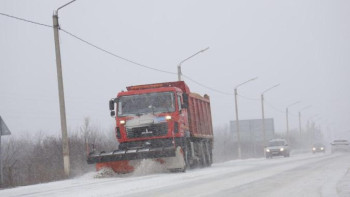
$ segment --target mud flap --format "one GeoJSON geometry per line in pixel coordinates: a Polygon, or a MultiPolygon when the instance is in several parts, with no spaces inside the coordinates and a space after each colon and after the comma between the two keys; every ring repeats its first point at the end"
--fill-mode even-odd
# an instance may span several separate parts
{"type": "Polygon", "coordinates": [[[170,157],[162,158],[162,159],[165,163],[167,169],[171,171],[177,171],[175,170],[185,171],[186,165],[184,155],[184,153],[181,147],[179,146],[178,146],[175,151],[175,155],[174,157],[170,157]]]}

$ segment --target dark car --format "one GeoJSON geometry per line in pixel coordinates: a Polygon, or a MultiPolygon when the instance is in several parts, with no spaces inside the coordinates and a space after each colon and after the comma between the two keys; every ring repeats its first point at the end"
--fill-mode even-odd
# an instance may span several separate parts
{"type": "Polygon", "coordinates": [[[271,158],[274,156],[281,156],[288,157],[290,156],[290,152],[288,144],[286,140],[284,139],[273,139],[268,142],[268,144],[265,149],[266,158],[271,158]]]}
{"type": "Polygon", "coordinates": [[[324,144],[320,143],[315,143],[317,144],[313,144],[312,151],[313,154],[320,152],[325,153],[326,149],[324,144]]]}

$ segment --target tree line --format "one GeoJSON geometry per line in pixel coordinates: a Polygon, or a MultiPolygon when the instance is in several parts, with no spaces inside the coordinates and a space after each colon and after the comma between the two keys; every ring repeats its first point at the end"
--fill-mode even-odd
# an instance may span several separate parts
{"type": "MultiPolygon", "coordinates": [[[[32,136],[10,137],[1,144],[3,173],[3,182],[2,187],[12,187],[35,184],[60,180],[65,178],[63,166],[62,149],[62,138],[60,137],[47,135],[41,132],[32,136]]],[[[88,165],[86,161],[87,153],[91,148],[91,144],[102,150],[111,150],[116,149],[117,145],[113,129],[110,131],[103,131],[97,127],[91,125],[90,120],[86,118],[81,128],[76,131],[71,131],[69,137],[70,163],[72,177],[80,175],[90,171],[94,171],[94,165],[88,165]]]]}

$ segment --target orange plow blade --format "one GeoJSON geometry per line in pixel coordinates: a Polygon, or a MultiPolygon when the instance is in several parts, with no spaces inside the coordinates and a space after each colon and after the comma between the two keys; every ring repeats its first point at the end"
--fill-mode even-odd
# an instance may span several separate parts
{"type": "Polygon", "coordinates": [[[88,158],[88,163],[91,164],[96,163],[96,170],[99,171],[104,168],[108,168],[112,169],[116,173],[129,173],[134,171],[140,165],[141,161],[146,159],[150,159],[163,165],[169,170],[176,169],[185,169],[186,165],[184,159],[184,154],[180,146],[175,149],[172,147],[167,148],[153,149],[144,150],[144,149],[137,150],[121,151],[115,151],[111,153],[102,153],[98,154],[94,153],[90,154],[88,158]]]}
{"type": "Polygon", "coordinates": [[[135,168],[134,166],[129,164],[129,161],[125,161],[125,160],[123,161],[115,161],[111,162],[97,163],[96,166],[96,171],[98,171],[102,169],[103,168],[111,168],[114,172],[119,173],[129,173],[135,170],[135,168]]]}

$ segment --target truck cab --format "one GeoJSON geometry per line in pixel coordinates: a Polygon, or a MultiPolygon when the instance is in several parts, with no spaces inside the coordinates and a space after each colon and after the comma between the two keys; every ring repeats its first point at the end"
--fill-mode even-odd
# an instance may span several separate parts
{"type": "Polygon", "coordinates": [[[175,138],[184,137],[186,132],[188,129],[188,121],[187,106],[183,100],[184,94],[180,88],[174,87],[159,87],[143,89],[147,87],[131,86],[133,87],[128,87],[128,91],[118,93],[116,100],[116,136],[119,142],[119,149],[124,149],[138,147],[149,147],[164,146],[164,142],[168,145],[175,145],[175,138]]]}

